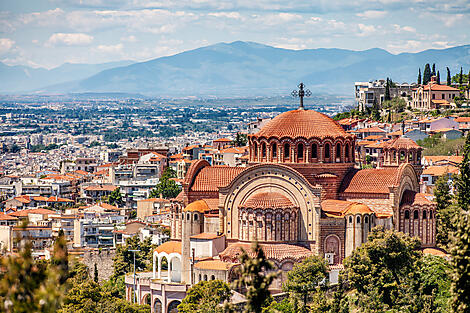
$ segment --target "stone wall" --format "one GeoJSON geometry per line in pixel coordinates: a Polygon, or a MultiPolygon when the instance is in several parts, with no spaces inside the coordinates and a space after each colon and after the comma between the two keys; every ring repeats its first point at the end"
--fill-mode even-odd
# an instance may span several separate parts
{"type": "Polygon", "coordinates": [[[115,249],[111,248],[112,249],[101,249],[101,251],[98,249],[93,249],[85,251],[83,257],[83,263],[88,266],[90,278],[94,278],[94,267],[96,263],[98,271],[98,280],[101,281],[109,279],[113,273],[113,259],[116,253],[115,249]]]}

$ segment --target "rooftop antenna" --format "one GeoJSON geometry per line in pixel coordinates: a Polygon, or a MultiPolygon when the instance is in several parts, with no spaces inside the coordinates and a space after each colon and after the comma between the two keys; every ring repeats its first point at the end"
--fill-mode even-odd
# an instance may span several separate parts
{"type": "Polygon", "coordinates": [[[312,93],[311,92],[309,89],[304,89],[305,85],[306,84],[300,83],[298,86],[299,90],[293,90],[291,94],[294,97],[299,97],[300,99],[300,105],[298,109],[300,110],[304,110],[303,99],[305,97],[310,97],[312,93]]]}

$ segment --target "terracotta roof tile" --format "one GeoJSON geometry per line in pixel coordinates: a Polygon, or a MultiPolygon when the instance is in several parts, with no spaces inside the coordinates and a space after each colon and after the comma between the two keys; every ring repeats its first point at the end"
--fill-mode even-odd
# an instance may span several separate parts
{"type": "Polygon", "coordinates": [[[239,167],[215,166],[208,166],[201,169],[197,175],[191,188],[192,191],[218,191],[218,187],[222,187],[227,185],[240,173],[245,170],[245,168],[239,167]]]}
{"type": "Polygon", "coordinates": [[[344,193],[363,193],[368,194],[372,193],[387,194],[390,192],[388,187],[396,186],[399,174],[399,168],[386,168],[382,169],[370,169],[356,170],[349,173],[344,179],[342,189],[344,193]]]}
{"type": "MultiPolygon", "coordinates": [[[[284,260],[289,259],[293,260],[297,262],[307,257],[313,256],[314,254],[312,251],[304,247],[294,245],[284,244],[260,244],[261,247],[265,254],[268,259],[275,260],[280,262],[284,260]]],[[[220,254],[221,261],[234,262],[238,262],[238,258],[242,253],[243,248],[251,258],[255,256],[251,248],[251,243],[237,243],[229,246],[220,254]]]]}
{"type": "Polygon", "coordinates": [[[459,89],[449,86],[445,85],[441,85],[436,83],[434,84],[430,84],[423,86],[423,90],[442,91],[459,91],[459,89]]]}
{"type": "Polygon", "coordinates": [[[351,135],[344,131],[344,129],[335,121],[326,115],[312,110],[294,110],[292,111],[284,112],[268,122],[266,124],[258,133],[252,136],[269,138],[274,137],[281,138],[285,137],[294,138],[298,137],[311,138],[315,137],[319,138],[332,137],[350,137],[351,135]]]}
{"type": "Polygon", "coordinates": [[[341,217],[345,216],[347,214],[371,214],[375,212],[366,205],[361,203],[348,201],[336,200],[324,200],[321,204],[322,210],[334,216],[341,217]]]}
{"type": "Polygon", "coordinates": [[[235,265],[237,265],[235,263],[225,262],[215,259],[217,260],[205,260],[198,262],[193,266],[198,269],[213,270],[221,270],[225,271],[228,270],[235,265]]]}
{"type": "Polygon", "coordinates": [[[223,236],[219,235],[215,234],[217,233],[199,233],[201,234],[194,235],[189,238],[193,239],[197,239],[212,240],[223,236]]]}
{"type": "Polygon", "coordinates": [[[281,208],[292,207],[294,206],[290,200],[282,194],[275,192],[261,192],[263,193],[258,193],[251,196],[242,204],[242,207],[251,208],[261,208],[265,209],[272,208],[281,208]]]}
{"type": "Polygon", "coordinates": [[[111,185],[93,185],[85,187],[85,190],[90,191],[113,191],[118,187],[111,185]]]}
{"type": "Polygon", "coordinates": [[[423,148],[414,142],[412,139],[404,137],[398,137],[394,139],[384,143],[383,148],[386,149],[415,149],[422,150],[423,148]]]}
{"type": "Polygon", "coordinates": [[[461,123],[466,122],[470,123],[470,117],[459,117],[455,119],[456,122],[461,123]]]}
{"type": "Polygon", "coordinates": [[[430,194],[418,193],[410,190],[406,190],[403,195],[401,202],[401,204],[408,205],[428,205],[437,204],[431,200],[435,197],[434,196],[430,194]]]}
{"type": "Polygon", "coordinates": [[[204,200],[197,200],[187,205],[184,209],[185,212],[196,212],[203,213],[210,210],[209,206],[207,204],[204,200]]]}
{"type": "Polygon", "coordinates": [[[168,254],[172,253],[176,253],[180,254],[182,253],[181,246],[181,242],[179,241],[168,241],[164,243],[156,248],[155,251],[158,253],[160,253],[164,252],[168,254]]]}
{"type": "Polygon", "coordinates": [[[447,165],[449,166],[430,166],[425,169],[424,169],[422,174],[424,175],[441,176],[447,173],[449,174],[453,174],[458,173],[459,169],[458,167],[447,165]]]}

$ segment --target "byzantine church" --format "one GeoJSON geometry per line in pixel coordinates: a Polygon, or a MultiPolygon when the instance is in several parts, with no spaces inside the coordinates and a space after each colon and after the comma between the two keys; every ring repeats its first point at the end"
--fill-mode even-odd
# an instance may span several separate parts
{"type": "Polygon", "coordinates": [[[436,224],[435,219],[436,204],[430,200],[429,195],[419,193],[419,176],[422,170],[420,164],[422,148],[410,139],[399,137],[383,144],[384,156],[379,169],[358,169],[355,165],[355,136],[347,132],[336,122],[325,114],[303,108],[302,103],[299,109],[282,113],[270,121],[255,134],[249,135],[249,162],[247,167],[212,166],[205,160],[195,161],[190,167],[184,180],[182,192],[172,201],[171,214],[171,240],[155,249],[153,278],[193,285],[202,280],[220,279],[231,282],[235,278],[238,259],[243,249],[250,253],[251,242],[258,241],[267,256],[282,273],[271,288],[280,290],[282,282],[295,263],[311,255],[319,255],[326,258],[332,271],[341,269],[343,259],[352,253],[355,248],[367,241],[368,234],[373,227],[379,225],[419,237],[423,247],[435,247],[436,224]],[[160,265],[165,257],[169,265],[165,278],[160,265]]]}

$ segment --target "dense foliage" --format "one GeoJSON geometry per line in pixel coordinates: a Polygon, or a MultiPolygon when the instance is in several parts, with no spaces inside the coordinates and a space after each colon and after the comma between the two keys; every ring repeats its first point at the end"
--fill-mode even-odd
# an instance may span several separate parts
{"type": "Polygon", "coordinates": [[[180,193],[181,189],[172,178],[176,178],[176,173],[171,167],[167,167],[163,173],[158,183],[155,188],[151,190],[149,197],[152,198],[158,198],[161,196],[166,199],[174,198],[180,193]]]}
{"type": "Polygon", "coordinates": [[[135,253],[135,261],[136,271],[152,270],[152,257],[154,245],[152,245],[151,241],[151,237],[148,237],[142,241],[139,238],[137,234],[135,236],[128,238],[125,245],[118,246],[116,249],[116,253],[113,260],[113,277],[117,278],[128,273],[133,272],[134,268],[134,253],[129,250],[141,250],[135,253]]]}
{"type": "Polygon", "coordinates": [[[178,312],[187,313],[217,313],[225,311],[221,305],[222,304],[230,299],[231,293],[229,285],[220,280],[213,280],[211,281],[202,281],[191,287],[186,296],[178,307],[178,312]]]}
{"type": "Polygon", "coordinates": [[[456,219],[459,211],[457,205],[453,204],[452,200],[452,196],[450,193],[450,188],[448,182],[448,174],[443,174],[436,182],[434,191],[435,199],[436,203],[437,201],[436,214],[436,226],[437,228],[436,241],[439,246],[447,250],[451,240],[451,235],[455,232],[456,228],[456,219]]]}

